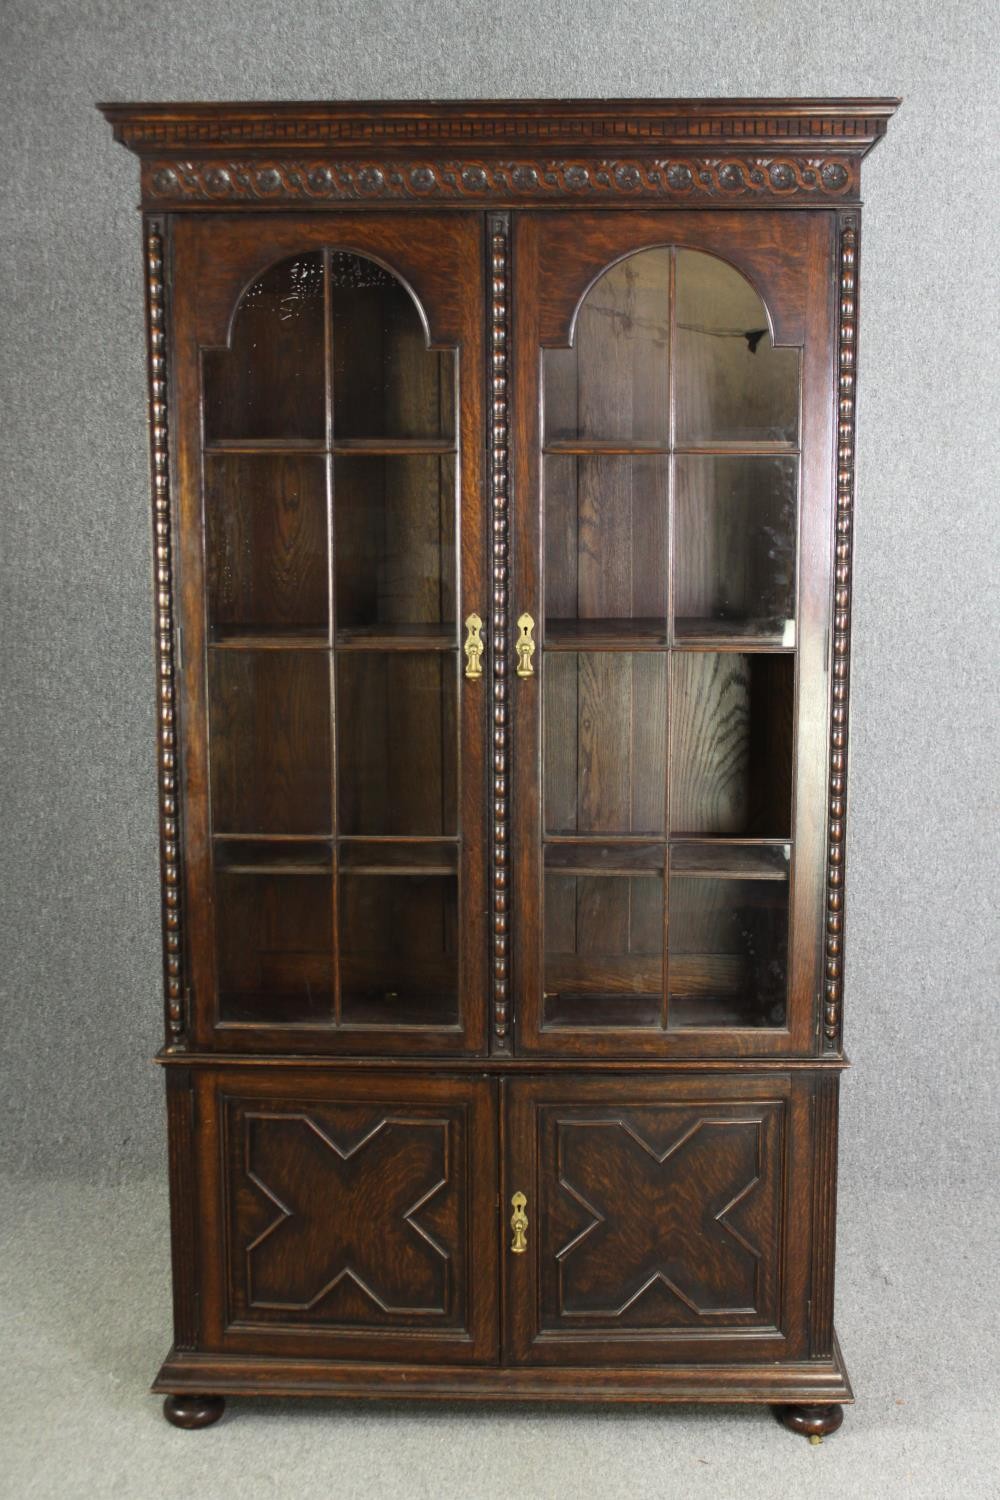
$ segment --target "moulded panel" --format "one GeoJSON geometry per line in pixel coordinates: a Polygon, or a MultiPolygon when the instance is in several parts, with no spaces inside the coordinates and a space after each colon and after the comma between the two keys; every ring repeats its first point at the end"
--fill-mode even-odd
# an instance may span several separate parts
{"type": "Polygon", "coordinates": [[[667,1363],[677,1360],[771,1360],[786,1352],[787,1316],[783,1306],[784,1212],[790,1107],[788,1077],[559,1077],[511,1080],[505,1189],[525,1191],[529,1224],[527,1254],[507,1261],[509,1333],[515,1357],[528,1362],[563,1364],[667,1363]]]}
{"type": "Polygon", "coordinates": [[[199,1077],[199,1112],[222,1148],[205,1161],[200,1225],[214,1224],[203,1237],[205,1347],[247,1353],[470,1364],[497,1358],[495,1205],[497,1180],[494,1083],[478,1078],[297,1069],[233,1069],[199,1077]]]}

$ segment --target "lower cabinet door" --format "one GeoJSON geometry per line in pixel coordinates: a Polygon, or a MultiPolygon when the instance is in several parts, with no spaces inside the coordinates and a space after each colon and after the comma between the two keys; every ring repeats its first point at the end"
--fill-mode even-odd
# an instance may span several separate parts
{"type": "Polygon", "coordinates": [[[284,1067],[209,1069],[197,1075],[204,1347],[221,1351],[282,1356],[455,1363],[498,1360],[496,1086],[486,1079],[338,1072],[284,1067]]]}
{"type": "Polygon", "coordinates": [[[508,1224],[523,1198],[526,1226],[508,1228],[504,1258],[507,1359],[519,1363],[599,1365],[769,1360],[799,1357],[805,1349],[806,1279],[788,1261],[790,1228],[808,1266],[810,1204],[808,1087],[799,1088],[787,1073],[732,1077],[707,1073],[700,1076],[531,1077],[506,1084],[508,1126],[503,1194],[508,1224]]]}

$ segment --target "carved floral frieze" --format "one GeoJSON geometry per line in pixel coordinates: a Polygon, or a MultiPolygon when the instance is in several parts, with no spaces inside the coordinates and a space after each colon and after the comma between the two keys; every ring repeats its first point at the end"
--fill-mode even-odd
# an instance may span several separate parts
{"type": "Polygon", "coordinates": [[[378,201],[567,201],[639,200],[696,201],[710,199],[751,202],[796,199],[842,201],[857,195],[859,160],[851,155],[724,155],[582,159],[452,159],[404,160],[271,158],[200,158],[188,160],[154,157],[142,162],[146,198],[159,202],[378,201]]]}

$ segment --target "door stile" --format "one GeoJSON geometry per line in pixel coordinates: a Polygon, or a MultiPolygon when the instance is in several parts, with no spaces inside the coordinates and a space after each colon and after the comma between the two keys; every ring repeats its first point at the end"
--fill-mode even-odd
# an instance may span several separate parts
{"type": "MultiPolygon", "coordinates": [[[[530,215],[514,216],[512,298],[515,319],[511,387],[515,421],[511,451],[512,534],[510,619],[532,613],[541,630],[544,619],[541,558],[542,536],[540,467],[541,431],[541,330],[537,290],[539,277],[538,238],[530,215]]],[[[524,1051],[539,1032],[542,983],[541,850],[541,712],[545,649],[537,651],[535,677],[511,679],[512,763],[517,780],[511,829],[511,846],[513,859],[515,1020],[518,1051],[524,1051]]],[[[508,662],[514,661],[513,626],[507,644],[508,662]]]]}

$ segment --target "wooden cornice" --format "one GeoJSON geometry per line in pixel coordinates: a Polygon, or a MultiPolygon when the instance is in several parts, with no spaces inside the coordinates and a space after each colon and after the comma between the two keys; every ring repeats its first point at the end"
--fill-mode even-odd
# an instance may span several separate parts
{"type": "Polygon", "coordinates": [[[99,105],[119,141],[142,158],[143,203],[164,208],[371,201],[472,204],[603,204],[639,201],[823,204],[858,201],[860,161],[884,133],[898,100],[891,99],[583,100],[379,102],[137,103],[99,105]]]}

